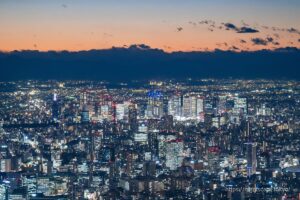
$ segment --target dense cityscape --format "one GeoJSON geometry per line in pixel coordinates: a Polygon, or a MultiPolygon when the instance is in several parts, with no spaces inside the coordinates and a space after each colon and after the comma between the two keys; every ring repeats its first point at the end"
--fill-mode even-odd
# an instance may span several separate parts
{"type": "Polygon", "coordinates": [[[135,81],[120,84],[97,81],[21,81],[0,83],[0,199],[159,199],[300,199],[300,82],[281,80],[244,80],[228,79],[224,80],[208,79],[195,80],[189,79],[182,81],[151,81],[147,82],[135,81]]]}

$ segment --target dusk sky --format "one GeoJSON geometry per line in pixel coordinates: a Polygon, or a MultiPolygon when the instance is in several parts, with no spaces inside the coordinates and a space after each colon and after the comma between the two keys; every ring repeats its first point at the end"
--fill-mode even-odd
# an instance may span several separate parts
{"type": "Polygon", "coordinates": [[[43,0],[0,0],[0,50],[6,51],[30,49],[43,51],[52,50],[69,50],[73,51],[95,49],[105,49],[114,46],[120,47],[135,44],[146,44],[154,48],[159,48],[168,51],[197,51],[212,50],[216,48],[227,50],[248,50],[271,49],[290,46],[300,48],[300,0],[294,0],[188,0],[144,0],[105,0],[96,0],[92,1],[80,0],[43,0]]]}

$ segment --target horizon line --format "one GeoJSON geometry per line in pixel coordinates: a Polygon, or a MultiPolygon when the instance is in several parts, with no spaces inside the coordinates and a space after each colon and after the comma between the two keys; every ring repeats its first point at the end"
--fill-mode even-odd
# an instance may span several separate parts
{"type": "Polygon", "coordinates": [[[248,50],[238,49],[240,50],[233,49],[227,48],[229,49],[224,49],[218,48],[203,50],[190,50],[186,51],[182,50],[167,51],[166,49],[160,48],[154,48],[146,44],[130,44],[132,45],[114,46],[113,46],[109,48],[102,48],[94,49],[96,48],[77,50],[70,50],[66,49],[60,50],[50,49],[46,50],[34,49],[25,49],[5,50],[1,50],[0,48],[0,53],[4,53],[25,52],[37,52],[41,53],[54,52],[64,52],[75,53],[82,52],[97,51],[101,51],[117,49],[124,49],[128,50],[132,49],[145,50],[157,50],[162,51],[169,54],[176,53],[206,53],[225,52],[241,53],[245,52],[249,52],[249,53],[253,52],[268,51],[272,52],[272,51],[288,49],[300,50],[300,48],[299,48],[295,46],[289,46],[274,48],[265,48],[253,50],[249,49],[248,50]]]}

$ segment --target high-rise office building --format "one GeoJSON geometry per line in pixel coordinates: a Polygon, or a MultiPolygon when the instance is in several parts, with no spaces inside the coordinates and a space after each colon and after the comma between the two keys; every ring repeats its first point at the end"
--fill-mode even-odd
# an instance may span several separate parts
{"type": "Polygon", "coordinates": [[[248,177],[256,173],[257,162],[256,153],[256,145],[257,147],[256,143],[248,142],[250,143],[246,143],[247,147],[247,175],[248,177]]]}
{"type": "Polygon", "coordinates": [[[135,131],[139,130],[138,129],[137,111],[136,106],[135,108],[135,104],[134,106],[133,104],[129,106],[128,115],[129,129],[134,132],[135,131]]]}
{"type": "Polygon", "coordinates": [[[252,142],[253,137],[250,124],[250,121],[247,122],[247,127],[246,134],[247,132],[248,141],[249,142],[245,143],[246,147],[246,151],[247,165],[247,176],[249,177],[254,174],[256,173],[257,161],[256,148],[257,144],[256,142],[252,142]]]}
{"type": "Polygon", "coordinates": [[[1,159],[0,164],[0,171],[3,172],[10,172],[12,167],[11,164],[12,164],[11,162],[11,158],[3,158],[5,159],[1,159]]]}
{"type": "Polygon", "coordinates": [[[163,97],[161,93],[157,91],[150,91],[148,94],[148,99],[146,111],[146,117],[148,118],[152,118],[159,119],[163,116],[164,112],[164,102],[163,97]]]}
{"type": "Polygon", "coordinates": [[[123,120],[125,118],[126,110],[126,104],[122,103],[118,103],[120,104],[116,104],[116,120],[123,120]]]}
{"type": "Polygon", "coordinates": [[[82,109],[81,116],[81,121],[84,123],[89,122],[89,111],[87,105],[85,104],[82,109]]]}
{"type": "Polygon", "coordinates": [[[87,103],[87,96],[86,92],[84,92],[81,97],[80,106],[82,110],[81,111],[81,121],[82,123],[86,123],[89,122],[90,117],[89,114],[89,109],[87,103]]]}
{"type": "Polygon", "coordinates": [[[174,96],[173,96],[169,99],[168,104],[168,114],[173,116],[173,117],[177,118],[181,116],[182,106],[181,101],[181,97],[176,95],[174,96]]]}
{"type": "Polygon", "coordinates": [[[203,112],[204,112],[204,98],[202,97],[198,97],[197,99],[197,103],[196,108],[197,116],[201,115],[199,114],[203,112]]]}
{"type": "Polygon", "coordinates": [[[160,159],[165,158],[166,154],[167,151],[166,146],[168,142],[176,139],[176,136],[173,134],[166,134],[162,133],[157,136],[158,142],[158,149],[159,157],[160,159]]]}
{"type": "Polygon", "coordinates": [[[190,99],[190,117],[194,119],[197,117],[197,97],[195,96],[191,96],[190,99]]]}
{"type": "Polygon", "coordinates": [[[125,110],[124,106],[125,108],[124,104],[116,104],[116,119],[119,120],[123,120],[125,115],[125,110]]]}
{"type": "Polygon", "coordinates": [[[247,104],[247,99],[245,98],[235,97],[234,100],[234,108],[235,112],[237,112],[243,114],[247,114],[248,107],[247,104]]]}
{"type": "Polygon", "coordinates": [[[3,120],[0,120],[0,135],[4,134],[5,132],[3,128],[3,124],[4,124],[3,120]]]}
{"type": "Polygon", "coordinates": [[[187,118],[191,116],[191,100],[189,96],[184,96],[183,99],[183,117],[186,117],[187,118]]]}
{"type": "Polygon", "coordinates": [[[221,114],[226,112],[226,108],[227,96],[219,96],[217,106],[217,110],[218,114],[221,114]]]}
{"type": "Polygon", "coordinates": [[[166,144],[166,167],[170,168],[170,170],[176,170],[178,166],[179,167],[181,166],[183,159],[183,140],[179,139],[175,139],[175,140],[168,141],[166,144]]]}

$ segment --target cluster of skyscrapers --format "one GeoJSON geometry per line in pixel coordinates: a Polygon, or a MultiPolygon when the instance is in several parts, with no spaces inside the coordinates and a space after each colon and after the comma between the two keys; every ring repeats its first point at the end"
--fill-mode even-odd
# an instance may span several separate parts
{"type": "Polygon", "coordinates": [[[291,81],[202,80],[195,83],[184,82],[176,83],[170,81],[162,82],[141,83],[132,87],[128,86],[112,87],[109,83],[81,81],[49,82],[19,82],[1,85],[8,90],[1,91],[0,115],[2,119],[0,125],[0,199],[265,199],[279,199],[300,198],[299,186],[300,182],[299,169],[300,116],[298,114],[300,103],[299,83],[291,81]]]}

